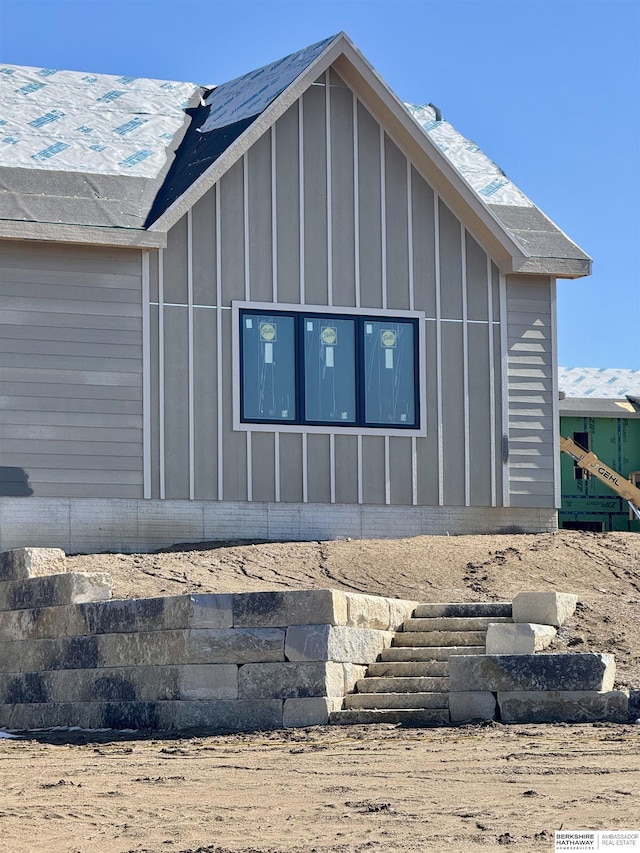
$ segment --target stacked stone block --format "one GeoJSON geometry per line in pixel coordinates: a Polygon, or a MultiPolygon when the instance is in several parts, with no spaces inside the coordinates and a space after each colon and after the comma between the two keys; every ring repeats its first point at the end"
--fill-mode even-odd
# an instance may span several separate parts
{"type": "Polygon", "coordinates": [[[581,722],[602,721],[627,722],[629,713],[629,692],[624,690],[614,690],[615,662],[612,655],[582,654],[534,654],[548,647],[558,628],[569,619],[575,610],[577,599],[575,595],[551,592],[521,592],[514,598],[512,609],[513,624],[494,624],[487,627],[486,656],[458,656],[450,662],[450,690],[449,705],[452,722],[461,722],[477,719],[498,719],[504,722],[581,722]]]}
{"type": "Polygon", "coordinates": [[[55,575],[43,576],[45,556],[17,551],[0,556],[0,728],[27,729],[67,726],[169,730],[202,727],[228,731],[324,724],[379,653],[390,644],[395,629],[414,609],[415,603],[327,590],[226,594],[201,594],[149,599],[110,600],[111,588],[109,576],[65,573],[60,554],[51,555],[55,575]]]}

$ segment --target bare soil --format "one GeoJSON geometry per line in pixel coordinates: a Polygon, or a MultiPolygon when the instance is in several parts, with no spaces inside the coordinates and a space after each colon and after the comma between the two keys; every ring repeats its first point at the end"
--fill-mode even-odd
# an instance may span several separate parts
{"type": "Polygon", "coordinates": [[[426,536],[406,539],[247,543],[229,542],[179,546],[154,554],[111,554],[79,555],[69,558],[71,571],[107,571],[113,576],[115,598],[167,596],[195,592],[236,592],[289,589],[332,588],[423,601],[475,601],[510,600],[521,590],[553,590],[578,594],[580,602],[575,620],[561,631],[555,650],[611,652],[616,655],[618,686],[640,687],[640,535],[633,533],[594,533],[559,531],[553,534],[527,535],[426,536]]]}
{"type": "MultiPolygon", "coordinates": [[[[51,733],[0,742],[0,766],[3,794],[0,806],[0,850],[9,853],[373,853],[464,853],[483,850],[554,851],[553,832],[559,829],[640,829],[640,726],[607,724],[509,726],[496,724],[445,729],[427,729],[391,726],[326,727],[265,733],[181,738],[139,737],[129,734],[51,733]]],[[[572,624],[562,630],[556,649],[614,652],[618,663],[617,684],[640,689],[640,535],[563,532],[546,535],[427,537],[399,540],[292,543],[207,543],[146,555],[80,555],[70,559],[73,570],[112,572],[117,597],[140,597],[186,593],[329,587],[429,601],[509,600],[520,589],[551,589],[578,593],[581,603],[572,624]]]]}

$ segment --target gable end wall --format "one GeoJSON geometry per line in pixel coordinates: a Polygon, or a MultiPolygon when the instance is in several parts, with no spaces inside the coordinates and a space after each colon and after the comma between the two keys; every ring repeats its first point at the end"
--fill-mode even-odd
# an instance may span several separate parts
{"type": "MultiPolygon", "coordinates": [[[[356,95],[333,70],[321,78],[170,231],[168,246],[152,264],[150,309],[152,380],[151,496],[155,498],[290,503],[358,503],[397,506],[551,506],[543,473],[523,482],[502,459],[509,423],[509,395],[501,393],[507,369],[506,284],[492,259],[454,215],[356,95]],[[233,429],[233,411],[232,303],[294,304],[424,312],[426,372],[426,435],[411,436],[304,430],[233,429]]],[[[552,420],[550,393],[545,398],[543,419],[552,420]]],[[[523,426],[515,426],[512,438],[521,442],[523,426]]],[[[522,323],[535,322],[529,313],[522,323]]]]}

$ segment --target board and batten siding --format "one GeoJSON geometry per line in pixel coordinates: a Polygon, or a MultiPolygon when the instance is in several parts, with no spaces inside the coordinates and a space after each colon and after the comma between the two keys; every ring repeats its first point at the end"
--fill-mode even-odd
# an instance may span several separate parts
{"type": "Polygon", "coordinates": [[[147,497],[192,500],[487,507],[504,505],[503,464],[503,289],[496,265],[362,102],[332,69],[315,83],[190,210],[169,232],[167,248],[150,254],[150,452],[147,497]],[[280,305],[335,306],[337,310],[424,311],[426,435],[351,434],[341,430],[233,428],[233,400],[239,377],[232,372],[232,302],[280,305]]]}
{"type": "Polygon", "coordinates": [[[540,276],[508,276],[506,280],[508,387],[508,472],[510,505],[516,507],[554,507],[558,505],[557,483],[560,453],[558,440],[559,420],[557,408],[558,394],[555,364],[555,282],[540,276]]]}
{"type": "Polygon", "coordinates": [[[141,251],[4,241],[0,245],[0,495],[20,497],[143,497],[142,342],[141,251]]]}

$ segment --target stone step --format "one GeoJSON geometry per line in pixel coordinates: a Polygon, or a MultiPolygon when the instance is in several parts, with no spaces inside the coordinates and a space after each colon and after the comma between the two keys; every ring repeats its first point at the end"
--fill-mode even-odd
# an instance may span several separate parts
{"type": "Polygon", "coordinates": [[[462,646],[400,647],[395,646],[383,650],[380,654],[379,659],[381,663],[394,662],[415,662],[438,661],[448,661],[452,655],[485,655],[484,639],[483,644],[475,646],[462,646]]]}
{"type": "Polygon", "coordinates": [[[406,709],[359,709],[335,711],[331,713],[329,720],[330,724],[341,725],[374,724],[385,723],[424,726],[450,726],[450,719],[448,710],[442,709],[406,709]]]}
{"type": "Polygon", "coordinates": [[[512,617],[512,606],[510,602],[466,602],[464,603],[422,603],[417,606],[413,615],[418,618],[427,617],[481,617],[485,616],[498,617],[512,617]]]}
{"type": "Polygon", "coordinates": [[[486,631],[428,631],[426,632],[397,632],[392,643],[394,647],[435,647],[458,646],[485,646],[486,631]]]}
{"type": "Polygon", "coordinates": [[[430,692],[408,693],[399,692],[397,693],[361,693],[349,694],[345,697],[344,706],[346,710],[361,709],[401,709],[412,708],[447,709],[449,705],[449,693],[430,692]]]}
{"type": "Polygon", "coordinates": [[[356,681],[356,688],[358,693],[380,693],[391,692],[395,693],[408,692],[420,693],[427,692],[449,692],[449,677],[407,677],[389,678],[369,677],[356,681]]]}
{"type": "Polygon", "coordinates": [[[503,617],[484,616],[480,617],[415,617],[404,620],[402,632],[447,631],[479,631],[486,630],[490,624],[503,623],[508,623],[512,621],[510,617],[503,617]]]}
{"type": "Polygon", "coordinates": [[[423,662],[408,661],[390,662],[380,662],[369,665],[367,672],[367,677],[386,677],[390,678],[407,677],[422,677],[445,676],[449,673],[448,661],[427,660],[423,662]]]}

